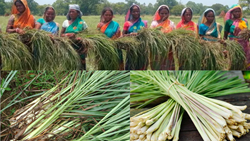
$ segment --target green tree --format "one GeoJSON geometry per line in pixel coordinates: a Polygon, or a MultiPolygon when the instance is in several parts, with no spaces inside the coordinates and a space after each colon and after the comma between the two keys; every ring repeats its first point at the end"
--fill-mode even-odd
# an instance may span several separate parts
{"type": "Polygon", "coordinates": [[[8,14],[6,15],[11,14],[11,11],[13,3],[12,1],[8,2],[5,2],[5,6],[6,4],[5,9],[5,14],[8,14]]]}
{"type": "Polygon", "coordinates": [[[115,14],[118,14],[122,15],[123,14],[124,15],[126,13],[127,9],[128,9],[126,4],[123,2],[120,2],[112,4],[112,8],[113,8],[115,14]]]}
{"type": "Polygon", "coordinates": [[[181,11],[185,8],[185,6],[181,4],[179,4],[175,6],[170,10],[170,14],[173,15],[177,16],[181,15],[181,11]]]}
{"type": "Polygon", "coordinates": [[[58,16],[59,15],[66,15],[68,11],[69,7],[69,4],[73,2],[70,0],[56,0],[52,5],[54,8],[58,16]]]}
{"type": "Polygon", "coordinates": [[[6,4],[4,0],[0,0],[0,15],[4,15],[5,14],[5,10],[6,4]]]}
{"type": "Polygon", "coordinates": [[[187,1],[189,2],[186,4],[186,7],[188,7],[192,8],[194,16],[195,15],[201,15],[204,11],[206,8],[202,3],[196,3],[191,1],[187,1]]]}
{"type": "Polygon", "coordinates": [[[242,8],[244,12],[245,13],[250,14],[250,0],[239,0],[239,3],[242,8]]]}
{"type": "MultiPolygon", "coordinates": [[[[46,7],[51,6],[47,4],[43,4],[45,5],[39,5],[37,8],[39,12],[38,15],[41,16],[43,15],[46,7]]],[[[57,13],[56,12],[56,14],[57,14],[57,13]]]]}
{"type": "Polygon", "coordinates": [[[218,4],[214,4],[211,6],[212,10],[213,8],[216,14],[216,16],[220,15],[221,11],[227,11],[228,9],[226,8],[228,7],[221,4],[216,3],[218,4]]]}
{"type": "Polygon", "coordinates": [[[178,5],[178,2],[175,0],[157,0],[156,5],[155,3],[155,7],[157,7],[157,8],[161,5],[168,5],[170,9],[171,10],[174,6],[178,5]]]}
{"type": "Polygon", "coordinates": [[[124,0],[127,2],[127,8],[128,6],[127,10],[132,4],[134,4],[140,5],[140,3],[135,0],[124,0]]]}
{"type": "Polygon", "coordinates": [[[107,0],[79,0],[81,1],[77,0],[73,0],[73,2],[79,4],[79,7],[80,5],[82,11],[84,15],[97,14],[97,13],[99,14],[96,10],[98,9],[98,5],[101,4],[107,3],[107,0]]]}
{"type": "Polygon", "coordinates": [[[30,10],[31,10],[31,13],[35,15],[39,14],[39,9],[38,8],[39,4],[33,0],[27,0],[28,5],[30,10]]]}

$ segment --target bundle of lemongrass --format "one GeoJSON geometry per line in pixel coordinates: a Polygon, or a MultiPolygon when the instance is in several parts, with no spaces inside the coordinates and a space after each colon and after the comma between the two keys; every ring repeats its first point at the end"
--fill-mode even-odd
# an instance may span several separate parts
{"type": "Polygon", "coordinates": [[[57,140],[61,139],[68,140],[85,140],[83,139],[91,140],[96,138],[102,140],[110,139],[110,140],[122,138],[120,139],[129,139],[129,73],[120,71],[101,71],[89,72],[73,71],[58,84],[38,98],[15,112],[12,118],[9,120],[11,124],[10,127],[13,132],[13,140],[57,140]]]}
{"type": "MultiPolygon", "coordinates": [[[[246,106],[235,106],[219,100],[212,99],[206,97],[212,97],[239,93],[250,92],[249,88],[247,88],[246,84],[242,84],[241,80],[234,78],[226,78],[221,72],[209,71],[200,71],[166,72],[152,72],[149,71],[145,72],[131,72],[132,89],[131,102],[140,101],[142,102],[155,96],[160,97],[166,95],[172,97],[168,101],[158,106],[138,114],[131,118],[131,139],[136,140],[147,140],[152,141],[156,140],[163,141],[170,139],[178,140],[179,136],[180,127],[184,110],[187,112],[204,140],[234,140],[233,136],[239,137],[249,132],[250,126],[246,121],[250,119],[250,115],[240,112],[246,108],[246,106]]],[[[145,104],[141,104],[141,106],[145,106],[145,104]]]]}

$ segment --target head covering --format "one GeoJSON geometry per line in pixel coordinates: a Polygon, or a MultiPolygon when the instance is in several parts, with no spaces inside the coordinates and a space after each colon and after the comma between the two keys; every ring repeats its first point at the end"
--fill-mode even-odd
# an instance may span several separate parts
{"type": "Polygon", "coordinates": [[[198,22],[199,28],[199,34],[202,35],[204,35],[200,33],[202,33],[201,29],[204,29],[205,31],[205,36],[214,37],[211,39],[207,37],[203,37],[204,40],[212,41],[216,41],[220,38],[221,38],[221,34],[222,26],[220,24],[216,23],[215,17],[214,19],[210,26],[209,25],[208,29],[205,30],[205,27],[208,27],[204,24],[208,21],[207,20],[205,16],[205,13],[209,11],[212,11],[214,14],[215,16],[215,11],[213,9],[209,8],[207,8],[203,13],[201,17],[200,17],[198,22]],[[218,39],[214,39],[214,38],[218,38],[218,39]]]}
{"type": "MultiPolygon", "coordinates": [[[[69,10],[73,9],[78,11],[80,14],[79,13],[78,18],[80,18],[81,20],[82,15],[83,15],[81,11],[80,12],[80,8],[79,5],[75,4],[70,4],[69,6],[69,10]]],[[[72,20],[71,19],[69,15],[69,11],[68,14],[66,16],[68,20],[72,20]]]]}
{"type": "Polygon", "coordinates": [[[240,19],[244,18],[243,17],[242,9],[240,5],[236,4],[234,4],[234,5],[230,7],[230,9],[226,14],[224,18],[224,22],[225,22],[230,19],[233,19],[234,18],[232,12],[234,10],[238,8],[241,10],[241,14],[240,19]]]}
{"type": "MultiPolygon", "coordinates": [[[[184,8],[181,13],[181,17],[183,21],[184,19],[184,14],[187,9],[190,9],[191,11],[191,15],[192,13],[191,17],[192,15],[193,17],[193,10],[191,8],[187,7],[188,8],[184,8]]],[[[190,18],[192,19],[192,17],[190,18]]]]}
{"type": "Polygon", "coordinates": [[[188,9],[190,9],[192,14],[191,16],[191,20],[192,19],[193,13],[192,9],[190,8],[185,8],[182,10],[181,17],[181,21],[177,24],[176,28],[179,29],[177,28],[182,28],[193,31],[196,33],[198,32],[197,24],[192,21],[193,20],[189,21],[188,23],[184,23],[186,22],[184,16],[185,11],[188,9]]]}
{"type": "Polygon", "coordinates": [[[131,12],[132,7],[136,6],[136,8],[137,6],[140,12],[140,7],[137,5],[133,3],[130,7],[127,13],[125,18],[125,22],[128,21],[129,21],[133,18],[131,12]]]}
{"type": "MultiPolygon", "coordinates": [[[[207,22],[207,20],[205,16],[205,13],[209,11],[212,11],[214,14],[215,16],[215,11],[211,8],[207,8],[203,13],[200,18],[199,17],[198,25],[203,24],[207,22]]],[[[216,22],[215,17],[214,20],[212,24],[216,22]]]]}
{"type": "Polygon", "coordinates": [[[48,6],[44,9],[44,13],[43,17],[45,20],[45,14],[47,11],[48,10],[51,8],[51,10],[52,8],[55,13],[55,11],[54,7],[50,6],[48,6]]]}
{"type": "Polygon", "coordinates": [[[159,6],[159,7],[155,13],[154,17],[153,18],[154,21],[157,21],[161,19],[159,12],[159,11],[162,7],[166,7],[170,13],[170,10],[168,6],[166,5],[163,5],[159,6]]]}
{"type": "MultiPolygon", "coordinates": [[[[110,12],[114,13],[112,9],[109,7],[108,7],[104,9],[101,16],[100,21],[100,22],[104,22],[105,21],[104,16],[104,15],[106,12],[107,11],[112,11],[110,12]],[[105,11],[104,12],[104,10],[105,10],[105,11]]],[[[112,20],[114,16],[113,14],[111,21],[112,20]]]]}
{"type": "Polygon", "coordinates": [[[22,13],[19,13],[19,12],[16,7],[15,4],[17,0],[12,1],[14,2],[12,8],[12,13],[13,15],[22,14],[18,17],[19,18],[14,20],[13,28],[26,28],[24,27],[34,28],[35,24],[33,15],[31,15],[30,8],[29,10],[28,4],[26,0],[20,0],[20,2],[24,5],[25,9],[26,10],[22,13]]]}

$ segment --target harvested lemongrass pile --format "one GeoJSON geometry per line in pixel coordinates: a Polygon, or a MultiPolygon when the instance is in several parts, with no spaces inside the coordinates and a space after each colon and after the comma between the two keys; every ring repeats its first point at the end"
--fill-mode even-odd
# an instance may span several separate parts
{"type": "Polygon", "coordinates": [[[61,140],[59,139],[70,140],[98,139],[100,140],[109,139],[111,140],[119,138],[129,140],[129,73],[124,71],[101,71],[89,72],[73,71],[58,84],[38,98],[15,112],[12,118],[9,120],[11,124],[10,128],[13,132],[13,140],[61,140]]]}
{"type": "MultiPolygon", "coordinates": [[[[180,126],[184,110],[187,112],[199,132],[204,140],[216,140],[216,141],[228,139],[229,140],[235,140],[232,136],[240,137],[249,132],[250,127],[246,120],[250,120],[250,114],[241,113],[247,106],[235,106],[225,102],[207,97],[212,97],[239,93],[250,92],[249,88],[238,79],[234,78],[226,78],[222,72],[210,71],[187,71],[179,72],[157,71],[136,72],[132,71],[131,74],[132,87],[131,94],[132,92],[131,99],[132,104],[137,101],[141,102],[140,107],[145,106],[142,102],[147,99],[151,99],[155,96],[160,97],[164,95],[171,97],[168,101],[160,105],[131,117],[131,139],[136,140],[160,141],[164,141],[168,139],[178,140],[179,136],[180,126]]],[[[151,101],[146,104],[148,104],[153,101],[151,101]]]]}

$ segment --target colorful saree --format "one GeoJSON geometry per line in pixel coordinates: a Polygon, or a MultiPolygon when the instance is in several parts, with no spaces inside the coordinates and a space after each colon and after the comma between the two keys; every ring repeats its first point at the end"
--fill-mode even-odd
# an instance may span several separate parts
{"type": "MultiPolygon", "coordinates": [[[[15,18],[14,21],[13,28],[20,28],[22,29],[27,27],[28,28],[33,28],[35,27],[35,23],[33,15],[31,15],[30,8],[29,10],[28,4],[26,0],[21,0],[21,1],[25,7],[25,11],[20,15],[18,14],[20,14],[17,9],[15,5],[16,4],[13,4],[12,9],[12,14],[13,14],[15,18]]],[[[15,0],[12,2],[14,3],[17,1],[15,0]]]]}
{"type": "MultiPolygon", "coordinates": [[[[150,54],[151,58],[150,65],[152,70],[174,70],[174,63],[173,56],[173,52],[170,50],[167,56],[165,54],[164,57],[163,57],[157,54],[150,54]]],[[[150,27],[153,28],[161,27],[161,31],[164,33],[168,33],[174,30],[175,28],[174,22],[170,21],[172,20],[166,19],[167,20],[160,22],[162,23],[158,23],[161,19],[159,12],[162,7],[165,7],[170,11],[169,7],[166,5],[161,5],[157,10],[154,15],[153,20],[150,27]]]]}
{"type": "MultiPolygon", "coordinates": [[[[130,11],[130,9],[134,6],[138,7],[139,11],[140,9],[141,8],[137,5],[133,4],[129,9],[126,15],[125,19],[124,28],[123,26],[123,31],[127,31],[127,34],[134,33],[138,32],[138,31],[144,27],[147,27],[147,21],[144,21],[140,18],[139,17],[136,21],[132,22],[130,21],[133,19],[132,14],[130,11]]],[[[142,62],[135,64],[132,65],[132,59],[131,54],[129,50],[127,50],[126,62],[125,66],[125,70],[146,70],[148,65],[148,61],[144,53],[139,54],[138,61],[139,59],[140,58],[144,58],[143,61],[146,60],[145,62],[142,62]]]]}
{"type": "Polygon", "coordinates": [[[58,33],[59,29],[59,28],[55,22],[54,21],[48,22],[47,22],[42,18],[38,19],[37,22],[41,24],[41,28],[40,29],[51,33],[55,35],[56,34],[58,33]]]}
{"type": "MultiPolygon", "coordinates": [[[[121,35],[121,33],[119,25],[117,22],[111,20],[110,22],[106,23],[104,23],[104,20],[101,16],[101,21],[97,26],[98,29],[108,37],[114,39],[119,38],[121,35]]],[[[121,49],[117,49],[118,54],[119,58],[120,65],[119,69],[122,70],[124,70],[123,56],[122,51],[121,49]]]]}
{"type": "Polygon", "coordinates": [[[134,4],[134,5],[131,6],[126,15],[125,20],[124,26],[123,30],[128,31],[128,35],[130,33],[134,33],[132,32],[136,33],[137,32],[144,27],[147,27],[147,21],[145,21],[140,18],[134,22],[133,23],[131,22],[132,18],[132,14],[131,14],[130,10],[133,6],[137,6],[140,10],[140,7],[139,6],[134,4]]]}
{"type": "Polygon", "coordinates": [[[157,22],[160,20],[161,20],[161,18],[159,14],[159,10],[163,7],[165,7],[169,10],[167,11],[170,11],[169,7],[166,5],[161,5],[157,10],[155,13],[153,20],[150,27],[152,28],[161,27],[162,27],[161,30],[162,32],[167,33],[168,33],[175,29],[174,21],[173,23],[171,20],[167,19],[164,21],[160,23],[157,22]]]}
{"type": "Polygon", "coordinates": [[[120,32],[120,28],[118,23],[114,21],[111,20],[110,22],[106,23],[100,22],[97,26],[97,27],[99,30],[110,38],[115,38],[119,37],[120,32]]]}
{"type": "Polygon", "coordinates": [[[247,69],[250,69],[250,51],[249,40],[245,40],[241,38],[238,36],[241,30],[249,28],[248,27],[248,22],[244,17],[243,19],[242,8],[240,7],[241,6],[236,4],[235,6],[234,4],[226,14],[224,19],[225,21],[225,31],[229,33],[228,37],[229,37],[230,40],[235,40],[239,42],[243,48],[246,56],[247,62],[247,66],[246,64],[247,69]],[[232,12],[233,10],[237,9],[238,7],[241,11],[241,15],[239,19],[234,19],[232,12]]]}
{"type": "Polygon", "coordinates": [[[204,24],[208,21],[207,20],[205,16],[205,14],[206,12],[211,10],[214,14],[215,16],[215,11],[213,9],[209,8],[205,10],[202,15],[199,19],[198,23],[199,29],[199,35],[203,36],[202,39],[208,41],[219,41],[217,40],[221,39],[221,34],[222,26],[220,24],[216,23],[216,22],[215,18],[214,20],[210,26],[209,27],[206,25],[204,24]]]}
{"type": "Polygon", "coordinates": [[[192,21],[190,21],[187,23],[185,23],[185,21],[184,14],[187,9],[190,9],[192,14],[193,14],[193,12],[191,8],[185,8],[182,10],[181,17],[182,18],[181,21],[177,24],[176,28],[178,29],[182,28],[183,29],[190,30],[195,32],[195,34],[198,34],[198,29],[197,24],[192,21]]]}
{"type": "Polygon", "coordinates": [[[84,29],[84,23],[85,23],[83,19],[82,21],[82,19],[78,17],[72,24],[67,27],[65,33],[75,33],[75,34],[80,32],[81,31],[85,30],[84,29]]]}
{"type": "MultiPolygon", "coordinates": [[[[77,18],[76,18],[72,24],[66,27],[65,33],[74,33],[76,34],[86,29],[87,27],[87,25],[84,20],[81,19],[82,15],[82,11],[81,13],[79,5],[75,4],[70,4],[69,6],[69,10],[72,9],[76,10],[80,13],[77,18]]],[[[85,59],[87,55],[87,48],[84,47],[81,42],[80,42],[72,44],[73,48],[77,51],[81,59],[82,68],[80,68],[86,70],[86,61],[85,59]]],[[[67,20],[63,22],[68,23],[70,19],[71,20],[69,12],[68,12],[67,16],[66,14],[67,20]]]]}

